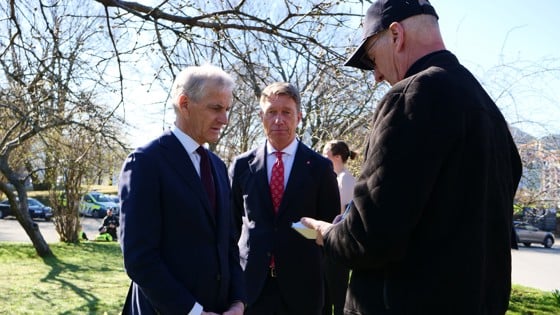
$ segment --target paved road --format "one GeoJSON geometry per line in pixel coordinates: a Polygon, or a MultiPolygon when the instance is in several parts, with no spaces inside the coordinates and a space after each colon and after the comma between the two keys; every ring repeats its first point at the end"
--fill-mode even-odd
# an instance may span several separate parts
{"type": "MultiPolygon", "coordinates": [[[[548,291],[560,289],[560,237],[552,249],[547,249],[538,244],[528,248],[520,244],[520,250],[512,250],[512,283],[548,291]]],[[[30,243],[29,239],[17,221],[11,217],[4,220],[0,219],[0,241],[26,242],[30,243]]],[[[34,222],[37,222],[44,237],[48,243],[58,242],[58,236],[52,223],[39,220],[34,222]]],[[[83,218],[82,223],[84,230],[90,239],[96,236],[98,233],[97,229],[101,224],[102,219],[83,218]]]]}
{"type": "MultiPolygon", "coordinates": [[[[14,217],[8,217],[4,219],[0,219],[0,241],[24,242],[31,243],[27,235],[14,217]]],[[[39,219],[34,221],[34,222],[38,224],[41,232],[47,243],[59,242],[59,238],[52,222],[47,222],[39,219]]],[[[82,218],[82,228],[90,240],[99,234],[98,229],[102,222],[102,219],[86,218],[82,218]]]]}
{"type": "Polygon", "coordinates": [[[548,249],[540,245],[534,245],[528,248],[519,243],[519,250],[512,250],[512,282],[514,283],[547,291],[560,290],[560,238],[557,238],[556,243],[552,248],[548,249]]]}

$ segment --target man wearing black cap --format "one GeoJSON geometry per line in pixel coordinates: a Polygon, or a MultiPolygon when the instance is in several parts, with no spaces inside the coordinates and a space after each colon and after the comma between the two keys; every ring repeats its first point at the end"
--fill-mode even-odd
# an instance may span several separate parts
{"type": "Polygon", "coordinates": [[[309,218],[302,219],[303,223],[319,231],[317,242],[324,245],[326,256],[353,269],[347,294],[345,314],[465,314],[505,314],[508,307],[511,285],[511,272],[512,222],[513,200],[521,174],[521,161],[506,122],[496,105],[469,71],[461,65],[453,54],[446,50],[438,27],[438,15],[428,1],[410,0],[377,0],[368,9],[363,26],[363,41],[345,65],[373,71],[377,82],[386,81],[393,86],[377,106],[365,154],[365,161],[354,190],[353,205],[344,219],[335,225],[309,218]]]}

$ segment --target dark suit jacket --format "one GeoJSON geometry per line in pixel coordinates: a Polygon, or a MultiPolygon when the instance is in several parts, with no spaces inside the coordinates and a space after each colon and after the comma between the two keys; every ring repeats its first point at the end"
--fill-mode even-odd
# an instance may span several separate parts
{"type": "Polygon", "coordinates": [[[122,205],[120,216],[120,238],[126,272],[132,281],[124,313],[131,314],[186,314],[197,301],[207,310],[220,313],[226,310],[234,300],[245,301],[243,277],[239,262],[238,250],[231,225],[230,206],[230,189],[225,165],[215,154],[209,154],[213,170],[218,200],[216,218],[210,210],[209,200],[188,154],[177,138],[170,132],[166,132],[159,138],[131,153],[124,164],[119,183],[119,188],[122,205]]]}
{"type": "Polygon", "coordinates": [[[422,57],[408,70],[406,78],[392,87],[377,107],[361,173],[355,186],[353,204],[346,218],[327,233],[324,240],[326,254],[345,264],[353,269],[345,306],[347,314],[452,314],[477,315],[504,314],[507,310],[511,284],[511,242],[513,199],[521,174],[520,158],[505,121],[498,108],[470,72],[460,65],[456,57],[446,50],[422,57]]]}
{"type": "Polygon", "coordinates": [[[323,303],[322,250],[314,241],[303,237],[291,228],[291,224],[298,221],[304,216],[317,218],[331,222],[339,211],[339,195],[336,177],[330,161],[310,149],[300,142],[296,152],[294,161],[277,216],[274,215],[267,174],[265,145],[236,157],[230,167],[230,177],[232,181],[232,207],[237,226],[241,232],[239,243],[241,261],[245,274],[249,307],[258,298],[267,277],[271,254],[274,254],[280,290],[284,299],[291,307],[303,314],[315,314],[320,310],[323,303]]]}

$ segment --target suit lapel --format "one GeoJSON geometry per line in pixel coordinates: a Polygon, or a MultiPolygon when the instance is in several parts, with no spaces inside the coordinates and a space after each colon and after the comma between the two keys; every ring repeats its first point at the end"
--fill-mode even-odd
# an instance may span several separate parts
{"type": "Polygon", "coordinates": [[[261,199],[260,204],[267,205],[267,207],[263,207],[272,220],[274,217],[273,206],[272,201],[268,179],[266,161],[267,152],[266,151],[266,145],[262,145],[255,151],[255,155],[253,159],[249,163],[249,169],[252,175],[255,179],[255,187],[257,190],[257,194],[261,199]]]}
{"type": "MultiPolygon", "coordinates": [[[[207,195],[201,183],[200,177],[196,171],[189,155],[176,137],[170,132],[166,132],[160,139],[160,144],[162,147],[163,156],[167,159],[168,163],[177,173],[179,178],[183,179],[189,187],[202,202],[211,221],[214,221],[213,210],[210,209],[210,204],[207,195]]],[[[214,163],[212,161],[213,174],[216,176],[214,163]]]]}
{"type": "Polygon", "coordinates": [[[300,142],[298,142],[298,147],[294,156],[294,160],[284,192],[277,216],[277,220],[289,207],[290,200],[297,200],[301,197],[301,193],[303,190],[303,185],[305,184],[310,172],[312,165],[310,150],[300,142]]]}

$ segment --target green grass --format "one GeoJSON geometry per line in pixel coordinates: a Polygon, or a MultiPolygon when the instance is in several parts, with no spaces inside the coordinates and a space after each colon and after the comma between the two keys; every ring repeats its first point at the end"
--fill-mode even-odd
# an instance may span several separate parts
{"type": "Polygon", "coordinates": [[[513,285],[509,307],[507,315],[545,315],[560,314],[560,301],[555,296],[553,292],[546,292],[538,290],[517,285],[513,285]]]}
{"type": "Polygon", "coordinates": [[[69,245],[61,243],[49,244],[56,257],[44,259],[37,256],[31,244],[0,243],[0,265],[2,269],[0,279],[0,314],[120,314],[128,288],[130,282],[123,269],[122,256],[118,243],[86,242],[78,245],[69,245]]]}
{"type": "MultiPolygon", "coordinates": [[[[49,244],[56,258],[43,259],[37,256],[31,244],[11,243],[0,242],[0,300],[0,314],[120,314],[124,299],[130,283],[122,267],[122,254],[117,243],[87,242],[76,245],[70,245],[62,243],[49,244]]],[[[507,315],[545,315],[560,314],[560,292],[546,292],[530,288],[514,285],[507,315]]]]}

